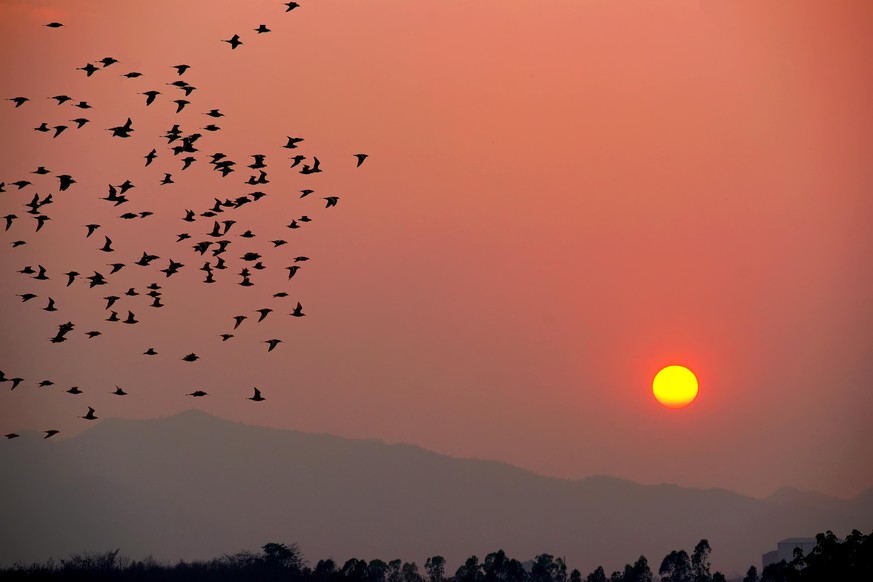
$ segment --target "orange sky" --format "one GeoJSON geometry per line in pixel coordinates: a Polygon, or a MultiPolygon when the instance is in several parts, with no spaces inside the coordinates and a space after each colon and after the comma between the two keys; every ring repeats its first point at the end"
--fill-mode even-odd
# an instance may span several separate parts
{"type": "Polygon", "coordinates": [[[873,245],[871,71],[873,8],[865,1],[660,0],[311,1],[287,15],[281,2],[0,1],[2,97],[31,97],[21,109],[0,101],[2,210],[20,217],[2,237],[2,371],[27,380],[13,392],[0,385],[0,432],[60,428],[66,436],[86,427],[80,417],[90,404],[104,417],[154,417],[198,406],[220,416],[256,424],[412,443],[451,455],[499,459],[554,476],[616,475],[647,483],[671,482],[765,495],[784,484],[848,497],[873,484],[869,414],[873,406],[873,245]],[[190,246],[211,229],[211,222],[182,223],[186,208],[204,210],[217,198],[243,196],[252,153],[268,155],[268,197],[233,212],[259,236],[250,242],[234,237],[227,260],[258,249],[268,266],[249,290],[237,286],[237,265],[207,287],[190,246]],[[651,397],[650,380],[661,365],[687,364],[701,380],[698,401],[680,412],[662,408],[651,397]],[[227,115],[199,143],[198,163],[183,173],[160,135],[176,122],[192,133],[213,120],[200,114],[217,106],[227,115]],[[104,296],[154,281],[164,286],[164,309],[150,309],[142,297],[124,299],[142,322],[134,327],[105,323],[104,296]],[[102,235],[111,236],[125,268],[104,288],[64,287],[66,270],[107,272],[102,235]],[[45,98],[61,93],[92,102],[89,125],[56,138],[31,130],[41,122],[64,123],[83,112],[45,98]],[[301,153],[318,156],[327,171],[307,177],[288,169],[288,135],[304,137],[301,153]],[[175,115],[172,64],[191,64],[184,78],[197,88],[184,112],[175,115]],[[36,192],[54,195],[50,222],[37,234],[24,206],[36,192]],[[130,203],[114,209],[98,198],[127,178],[136,184],[130,203]],[[240,170],[222,181],[206,164],[207,155],[221,150],[240,170]],[[121,61],[87,79],[77,68],[108,55],[121,61]],[[282,267],[298,253],[313,258],[290,284],[282,267]],[[103,130],[133,118],[134,137],[121,141],[103,130]],[[218,338],[241,312],[251,317],[226,344],[218,338]],[[37,282],[15,271],[40,263],[52,280],[37,282]],[[65,320],[77,324],[67,343],[47,341],[65,320]],[[144,250],[163,257],[147,270],[130,265],[144,250]],[[163,280],[167,257],[187,264],[177,276],[163,280]],[[283,226],[303,213],[314,221],[293,233],[283,226]],[[78,180],[67,192],[56,191],[60,172],[78,180]],[[121,221],[119,213],[153,211],[147,220],[121,221]],[[268,306],[277,311],[256,325],[253,310],[268,306]],[[104,226],[87,241],[81,225],[94,221],[104,226]],[[306,307],[305,319],[287,317],[298,299],[306,307]],[[247,402],[252,386],[261,387],[267,402],[247,402]],[[221,41],[236,33],[245,44],[235,51],[221,41]],[[271,354],[260,341],[274,337],[285,341],[271,354]],[[147,169],[142,158],[154,146],[161,156],[147,169]],[[280,236],[290,243],[273,252],[265,242],[280,236]],[[124,400],[108,394],[118,383],[131,393],[124,400]],[[34,182],[20,193],[8,184],[22,178],[34,182]],[[49,295],[58,303],[56,314],[41,311],[49,295]],[[151,107],[138,92],[162,91],[151,107]],[[198,387],[211,395],[200,400],[183,396],[198,387]],[[173,173],[175,185],[158,186],[164,171],[173,173]],[[263,22],[274,31],[259,37],[251,30],[263,22]],[[340,195],[337,208],[323,208],[328,195],[340,195]],[[44,177],[29,174],[40,164],[54,172],[44,177]],[[353,152],[372,156],[356,170],[353,152]],[[24,305],[15,295],[27,292],[40,296],[24,305]],[[202,358],[191,365],[179,359],[191,351],[202,358]],[[75,397],[62,392],[74,384],[86,392],[75,397]],[[53,19],[66,25],[56,30],[40,26],[53,19]],[[174,243],[187,226],[192,240],[174,243]],[[318,193],[301,201],[301,187],[318,193]]]}

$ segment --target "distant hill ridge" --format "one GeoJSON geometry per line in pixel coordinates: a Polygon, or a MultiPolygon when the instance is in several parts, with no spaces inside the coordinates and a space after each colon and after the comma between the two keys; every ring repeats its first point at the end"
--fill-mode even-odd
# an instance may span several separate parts
{"type": "Polygon", "coordinates": [[[670,485],[642,485],[615,477],[597,476],[575,481],[543,476],[501,462],[451,458],[415,446],[245,425],[192,410],[170,417],[148,420],[107,419],[71,439],[47,443],[27,435],[0,448],[0,464],[5,470],[0,489],[0,563],[27,562],[66,557],[70,553],[118,548],[134,558],[152,555],[161,560],[206,559],[275,541],[299,544],[307,559],[400,558],[420,563],[433,554],[444,555],[453,569],[467,557],[502,549],[520,560],[544,552],[565,557],[569,566],[588,573],[600,564],[609,572],[645,554],[655,570],[669,550],[691,549],[700,538],[710,539],[714,567],[728,574],[743,571],[782,538],[831,530],[842,536],[853,528],[873,530],[873,492],[849,501],[784,488],[763,501],[722,489],[696,489],[670,485]]]}

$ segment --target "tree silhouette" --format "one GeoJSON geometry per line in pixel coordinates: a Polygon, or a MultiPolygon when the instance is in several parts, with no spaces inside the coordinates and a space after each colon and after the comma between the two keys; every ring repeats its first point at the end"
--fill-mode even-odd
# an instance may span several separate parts
{"type": "Polygon", "coordinates": [[[666,556],[662,562],[658,572],[662,582],[693,582],[691,561],[689,556],[685,550],[672,551],[666,556]]]}
{"type": "Polygon", "coordinates": [[[744,576],[743,582],[760,582],[757,569],[753,564],[748,570],[745,577],[744,576]]]}
{"type": "Polygon", "coordinates": [[[425,568],[429,582],[443,582],[445,579],[445,558],[440,555],[436,555],[426,559],[425,568]]]}
{"type": "Polygon", "coordinates": [[[602,566],[598,566],[595,570],[586,577],[586,582],[608,582],[605,572],[602,566]]]}
{"type": "Polygon", "coordinates": [[[711,548],[707,539],[701,539],[695,547],[691,556],[691,571],[693,582],[710,582],[712,578],[710,571],[710,564],[709,557],[711,552],[711,548]]]}

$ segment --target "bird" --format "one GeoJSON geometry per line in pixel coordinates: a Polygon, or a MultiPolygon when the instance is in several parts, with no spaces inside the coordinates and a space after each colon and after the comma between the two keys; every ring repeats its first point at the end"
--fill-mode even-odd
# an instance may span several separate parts
{"type": "Polygon", "coordinates": [[[116,311],[111,311],[110,315],[106,320],[106,321],[115,322],[120,321],[120,320],[116,311]]]}
{"type": "Polygon", "coordinates": [[[66,286],[71,286],[74,281],[76,277],[80,275],[78,272],[74,271],[70,271],[64,274],[68,277],[68,281],[66,286]]]}
{"type": "Polygon", "coordinates": [[[38,265],[38,274],[33,277],[34,279],[41,280],[48,280],[49,278],[46,274],[46,270],[42,265],[38,265]]]}
{"type": "Polygon", "coordinates": [[[17,377],[13,378],[8,379],[8,381],[12,382],[12,385],[11,390],[14,390],[22,381],[23,383],[23,378],[17,377]]]}
{"type": "Polygon", "coordinates": [[[216,118],[222,117],[225,115],[221,113],[219,109],[211,109],[211,110],[203,114],[216,118]]]}
{"type": "Polygon", "coordinates": [[[142,76],[142,73],[133,71],[122,75],[123,76],[129,78],[136,78],[142,76]]]}
{"type": "Polygon", "coordinates": [[[76,118],[69,121],[74,122],[78,125],[76,129],[81,129],[85,124],[89,122],[89,120],[85,118],[76,118]]]}
{"type": "Polygon", "coordinates": [[[108,310],[121,298],[117,296],[108,296],[103,298],[103,299],[107,301],[107,305],[106,305],[105,309],[108,310]]]}
{"type": "Polygon", "coordinates": [[[169,173],[165,173],[164,177],[160,183],[160,185],[164,185],[173,184],[174,182],[172,179],[172,175],[169,173]]]}
{"type": "Polygon", "coordinates": [[[234,34],[231,38],[226,40],[222,40],[222,42],[226,42],[230,44],[232,49],[236,49],[239,45],[243,44],[240,38],[237,34],[234,34]]]}
{"type": "Polygon", "coordinates": [[[174,104],[175,102],[177,104],[177,108],[176,113],[178,113],[182,111],[186,105],[190,103],[191,102],[183,99],[178,99],[180,100],[174,100],[174,104]]]}
{"type": "Polygon", "coordinates": [[[175,68],[180,76],[184,74],[190,67],[189,65],[185,64],[181,64],[179,65],[175,65],[170,68],[175,68]]]}
{"type": "Polygon", "coordinates": [[[338,201],[339,197],[335,196],[331,196],[323,198],[327,201],[326,206],[326,208],[329,208],[333,206],[336,206],[338,201]]]}
{"type": "Polygon", "coordinates": [[[48,380],[43,380],[37,385],[40,387],[46,387],[50,386],[54,384],[52,381],[48,380]]]}
{"type": "Polygon", "coordinates": [[[99,250],[103,251],[104,252],[112,252],[115,250],[111,248],[112,243],[111,239],[107,236],[105,236],[105,242],[103,246],[99,250]]]}
{"type": "Polygon", "coordinates": [[[188,396],[197,397],[202,397],[207,395],[208,393],[204,391],[200,390],[198,390],[191,393],[187,394],[188,396]]]}
{"type": "Polygon", "coordinates": [[[43,25],[50,28],[59,28],[65,25],[61,24],[63,23],[58,22],[50,22],[50,23],[43,25]]]}
{"type": "Polygon", "coordinates": [[[295,317],[301,317],[306,315],[302,312],[302,306],[299,301],[290,316],[291,315],[295,317]]]}
{"type": "Polygon", "coordinates": [[[66,95],[56,95],[58,96],[49,97],[49,99],[54,99],[56,100],[58,105],[60,105],[67,101],[71,101],[73,99],[72,98],[66,95]]]}
{"type": "Polygon", "coordinates": [[[282,147],[289,149],[293,149],[297,147],[297,145],[296,144],[305,140],[302,138],[293,138],[289,136],[286,136],[288,141],[286,145],[282,147]]]}
{"type": "Polygon", "coordinates": [[[268,308],[261,308],[263,309],[254,310],[260,314],[258,321],[259,322],[263,321],[269,313],[273,311],[272,309],[268,308]]]}
{"type": "Polygon", "coordinates": [[[132,125],[132,120],[128,118],[124,125],[110,128],[107,130],[113,132],[113,137],[128,138],[133,130],[132,125]]]}
{"type": "Polygon", "coordinates": [[[149,90],[140,94],[147,96],[146,103],[146,107],[152,104],[156,98],[156,96],[162,94],[156,90],[149,90]]]}
{"type": "Polygon", "coordinates": [[[45,166],[40,166],[34,171],[30,173],[41,175],[45,175],[51,172],[44,167],[45,166]]]}
{"type": "Polygon", "coordinates": [[[8,98],[7,100],[13,101],[15,104],[15,108],[19,107],[29,100],[27,97],[15,97],[13,98],[8,98]]]}
{"type": "Polygon", "coordinates": [[[86,72],[86,76],[89,77],[95,72],[99,70],[98,68],[91,63],[87,63],[84,67],[79,67],[75,69],[78,70],[82,70],[86,72]]]}
{"type": "Polygon", "coordinates": [[[222,341],[226,341],[233,337],[234,337],[234,335],[225,333],[226,334],[221,334],[220,336],[222,339],[222,341]]]}
{"type": "Polygon", "coordinates": [[[100,224],[87,224],[89,225],[84,225],[87,229],[87,231],[86,238],[90,237],[96,229],[100,228],[100,224]]]}
{"type": "Polygon", "coordinates": [[[54,136],[53,134],[53,139],[56,138],[64,131],[68,128],[68,126],[62,125],[58,125],[56,126],[52,126],[55,131],[54,136]]]}
{"type": "Polygon", "coordinates": [[[242,315],[238,315],[233,317],[235,324],[233,330],[237,329],[242,322],[243,320],[247,319],[247,316],[242,315]]]}
{"type": "Polygon", "coordinates": [[[82,418],[88,420],[96,420],[98,417],[93,413],[95,413],[95,409],[89,406],[87,414],[81,417],[82,418]]]}
{"type": "Polygon", "coordinates": [[[12,439],[17,438],[21,435],[19,435],[15,433],[8,433],[4,435],[7,439],[11,440],[12,439]]]}
{"type": "Polygon", "coordinates": [[[368,154],[364,154],[360,153],[361,154],[354,154],[354,155],[357,159],[357,163],[356,167],[360,167],[368,156],[368,154]]]}
{"type": "Polygon", "coordinates": [[[165,273],[167,277],[169,277],[178,272],[179,269],[184,266],[182,263],[176,262],[171,259],[170,258],[168,267],[164,269],[161,269],[161,272],[165,273]]]}
{"type": "Polygon", "coordinates": [[[74,386],[69,389],[65,392],[75,395],[80,394],[83,392],[76,386],[74,386]]]}
{"type": "Polygon", "coordinates": [[[260,24],[258,28],[254,29],[258,34],[267,33],[272,31],[264,24],[260,24]]]}
{"type": "Polygon", "coordinates": [[[5,230],[9,230],[13,222],[17,217],[15,214],[9,214],[3,217],[6,221],[6,223],[5,230]]]}
{"type": "Polygon", "coordinates": [[[20,190],[29,185],[32,183],[26,180],[18,180],[20,181],[13,182],[9,184],[14,185],[20,190]]]}
{"type": "Polygon", "coordinates": [[[89,339],[93,339],[93,338],[98,336],[101,335],[101,332],[97,331],[90,331],[85,333],[88,335],[89,339]]]}
{"type": "Polygon", "coordinates": [[[124,323],[129,324],[134,324],[138,323],[138,320],[136,320],[134,314],[130,311],[128,311],[128,315],[126,319],[122,322],[124,323]]]}
{"type": "Polygon", "coordinates": [[[254,390],[254,394],[253,396],[248,398],[248,399],[253,401],[258,402],[265,400],[266,399],[262,397],[261,393],[258,388],[255,387],[253,390],[254,390]]]}
{"type": "Polygon", "coordinates": [[[54,300],[50,297],[49,296],[47,306],[43,309],[46,311],[52,312],[53,311],[57,311],[54,300]]]}
{"type": "Polygon", "coordinates": [[[300,6],[297,2],[290,1],[290,2],[285,3],[286,8],[287,6],[286,12],[289,12],[296,8],[300,6]]]}
{"type": "Polygon", "coordinates": [[[280,339],[272,339],[268,340],[265,340],[264,343],[268,343],[269,344],[268,351],[269,352],[273,350],[281,341],[280,339]]]}
{"type": "Polygon", "coordinates": [[[26,302],[32,299],[37,297],[37,295],[30,293],[27,293],[23,294],[17,295],[22,298],[22,302],[26,302]]]}
{"type": "Polygon", "coordinates": [[[82,109],[90,109],[92,106],[85,101],[80,101],[79,103],[72,105],[75,107],[82,109]]]}
{"type": "Polygon", "coordinates": [[[92,288],[99,285],[103,285],[107,284],[103,275],[96,271],[95,271],[93,275],[86,278],[90,281],[89,288],[92,288]]]}
{"type": "Polygon", "coordinates": [[[121,396],[129,394],[128,393],[118,386],[116,384],[116,390],[110,394],[121,396]]]}
{"type": "Polygon", "coordinates": [[[107,265],[113,268],[110,270],[110,275],[115,273],[121,270],[125,265],[124,263],[113,263],[107,265]]]}
{"type": "Polygon", "coordinates": [[[200,358],[194,353],[190,353],[182,357],[182,360],[188,362],[193,362],[200,358]]]}
{"type": "Polygon", "coordinates": [[[37,232],[43,227],[43,226],[46,221],[51,220],[51,218],[45,215],[41,215],[34,217],[37,221],[36,233],[37,232]]]}
{"type": "Polygon", "coordinates": [[[320,163],[317,157],[313,157],[313,162],[312,166],[305,163],[299,173],[304,175],[307,174],[317,173],[322,171],[320,168],[320,163]]]}
{"type": "Polygon", "coordinates": [[[59,433],[61,431],[54,429],[49,429],[51,430],[43,431],[46,435],[43,439],[47,439],[59,433]]]}
{"type": "Polygon", "coordinates": [[[301,194],[300,198],[303,198],[314,192],[314,190],[308,189],[303,189],[305,190],[301,190],[301,194]]]}
{"type": "Polygon", "coordinates": [[[292,279],[297,272],[300,268],[300,266],[298,265],[295,265],[291,266],[285,268],[289,271],[289,280],[292,279]]]}
{"type": "Polygon", "coordinates": [[[145,355],[157,355],[158,353],[151,347],[150,347],[142,354],[145,355]]]}
{"type": "Polygon", "coordinates": [[[146,166],[150,165],[155,158],[157,157],[156,150],[157,149],[152,149],[150,153],[145,156],[144,156],[146,160],[146,166]]]}
{"type": "Polygon", "coordinates": [[[102,64],[104,68],[109,66],[115,63],[119,62],[119,61],[112,57],[106,57],[102,59],[97,62],[103,63],[102,64]]]}

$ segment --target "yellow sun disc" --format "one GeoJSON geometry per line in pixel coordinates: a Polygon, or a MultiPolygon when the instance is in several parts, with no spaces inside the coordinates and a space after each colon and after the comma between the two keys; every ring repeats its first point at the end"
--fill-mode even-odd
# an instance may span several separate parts
{"type": "Polygon", "coordinates": [[[694,374],[687,368],[677,365],[671,365],[660,370],[655,376],[652,383],[653,392],[656,399],[663,405],[670,408],[682,408],[688,405],[696,398],[698,391],[698,381],[694,374]]]}

